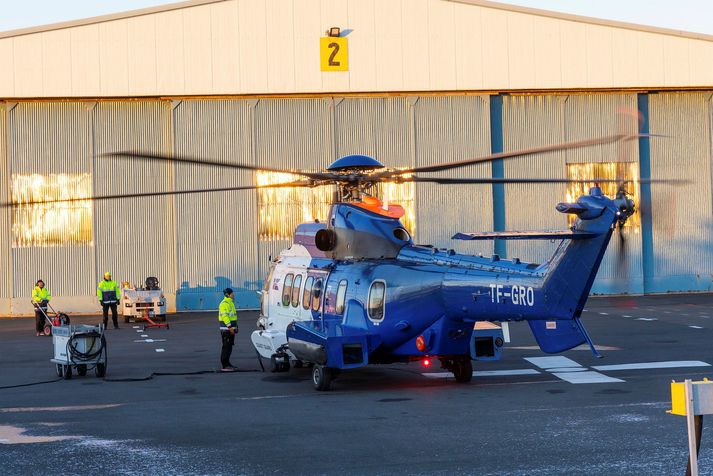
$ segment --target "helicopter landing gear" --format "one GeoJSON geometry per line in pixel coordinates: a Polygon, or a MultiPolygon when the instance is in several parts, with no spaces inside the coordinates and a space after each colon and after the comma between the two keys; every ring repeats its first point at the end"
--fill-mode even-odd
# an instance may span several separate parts
{"type": "Polygon", "coordinates": [[[325,391],[329,390],[331,382],[334,376],[335,376],[332,370],[322,365],[315,364],[312,368],[312,378],[315,389],[319,391],[325,391]]]}
{"type": "Polygon", "coordinates": [[[461,356],[453,358],[444,358],[440,360],[443,368],[453,373],[456,381],[460,383],[467,383],[471,381],[473,371],[472,362],[469,355],[461,356]]]}
{"type": "Polygon", "coordinates": [[[276,353],[271,355],[270,362],[270,371],[274,373],[279,372],[286,372],[290,370],[290,363],[289,356],[285,353],[276,353]]]}

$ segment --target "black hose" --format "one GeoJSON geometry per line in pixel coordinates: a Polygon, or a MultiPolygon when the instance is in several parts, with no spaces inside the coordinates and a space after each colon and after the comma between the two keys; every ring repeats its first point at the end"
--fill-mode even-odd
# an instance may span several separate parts
{"type": "Polygon", "coordinates": [[[219,370],[205,370],[189,372],[153,372],[149,375],[145,377],[131,378],[109,379],[105,378],[104,381],[111,382],[132,382],[147,381],[153,379],[154,377],[167,376],[188,376],[192,375],[215,374],[228,374],[235,373],[260,372],[257,370],[249,369],[251,370],[235,370],[231,372],[222,372],[219,370]]]}
{"type": "Polygon", "coordinates": [[[57,379],[45,381],[41,381],[37,382],[21,384],[5,386],[0,386],[0,390],[18,388],[38,385],[45,384],[54,383],[63,380],[62,378],[57,378],[57,379]]]}
{"type": "Polygon", "coordinates": [[[71,335],[67,343],[67,354],[70,358],[70,362],[92,361],[97,359],[105,351],[106,345],[106,340],[102,333],[94,331],[89,332],[75,333],[71,335]],[[88,338],[93,337],[92,345],[88,351],[84,352],[80,352],[77,348],[76,342],[81,338],[88,338]],[[95,350],[94,349],[98,337],[99,339],[100,346],[95,350]]]}

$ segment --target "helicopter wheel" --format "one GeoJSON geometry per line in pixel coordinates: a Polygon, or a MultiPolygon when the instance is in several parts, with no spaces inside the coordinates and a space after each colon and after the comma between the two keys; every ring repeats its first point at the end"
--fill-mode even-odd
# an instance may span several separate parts
{"type": "Polygon", "coordinates": [[[315,364],[312,369],[312,378],[315,389],[319,391],[325,391],[329,390],[332,378],[332,373],[329,369],[324,366],[315,364]]]}
{"type": "Polygon", "coordinates": [[[473,372],[472,362],[469,356],[466,356],[458,358],[452,360],[451,368],[450,369],[453,373],[456,381],[460,383],[467,383],[471,381],[473,372]]]}
{"type": "Polygon", "coordinates": [[[271,355],[270,362],[270,371],[274,373],[279,372],[288,372],[290,369],[290,363],[289,358],[287,354],[281,353],[276,353],[271,355]]]}

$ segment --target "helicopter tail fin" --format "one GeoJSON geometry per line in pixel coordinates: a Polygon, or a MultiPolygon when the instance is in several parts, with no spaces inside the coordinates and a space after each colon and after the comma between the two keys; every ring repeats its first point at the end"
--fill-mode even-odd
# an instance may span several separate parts
{"type": "Polygon", "coordinates": [[[587,343],[595,357],[600,358],[602,357],[596,349],[579,318],[549,321],[539,320],[530,320],[528,323],[539,346],[542,351],[548,353],[559,353],[573,348],[585,343],[587,343]]]}
{"type": "Polygon", "coordinates": [[[589,196],[580,197],[576,204],[559,204],[556,209],[563,213],[574,214],[578,216],[574,228],[577,233],[589,235],[590,239],[575,239],[561,242],[549,261],[541,266],[545,274],[543,287],[552,315],[559,319],[572,319],[580,316],[609,243],[616,223],[622,219],[621,211],[617,202],[602,195],[597,187],[592,189],[589,196]]]}

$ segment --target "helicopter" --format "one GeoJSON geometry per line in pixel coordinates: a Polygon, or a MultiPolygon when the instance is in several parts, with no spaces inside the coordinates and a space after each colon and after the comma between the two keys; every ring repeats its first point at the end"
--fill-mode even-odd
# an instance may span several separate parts
{"type": "MultiPolygon", "coordinates": [[[[557,144],[420,167],[389,168],[367,155],[350,155],[339,158],[323,171],[291,170],[130,151],[106,154],[135,160],[153,160],[289,174],[300,179],[274,184],[110,195],[24,203],[70,202],[269,188],[337,186],[327,220],[297,225],[291,246],[272,261],[260,295],[260,313],[250,339],[260,359],[269,359],[272,372],[286,372],[293,366],[310,365],[314,389],[326,392],[340,371],[376,364],[437,360],[460,384],[472,381],[474,361],[499,360],[505,343],[501,326],[484,324],[526,320],[542,352],[559,353],[586,343],[596,356],[600,356],[581,322],[581,314],[612,234],[636,212],[636,206],[626,189],[627,179],[449,178],[423,174],[451,170],[479,163],[522,158],[538,154],[636,140],[646,134],[616,134],[598,138],[557,144]],[[455,240],[560,240],[550,258],[541,264],[493,256],[471,256],[416,243],[401,222],[405,210],[398,204],[383,202],[372,193],[376,185],[383,183],[432,183],[445,185],[535,183],[577,183],[591,185],[589,193],[570,203],[557,203],[555,211],[576,217],[568,230],[454,233],[455,240]],[[615,197],[604,196],[600,184],[610,182],[619,184],[615,197]]],[[[655,182],[644,177],[639,183],[655,182]]]]}

